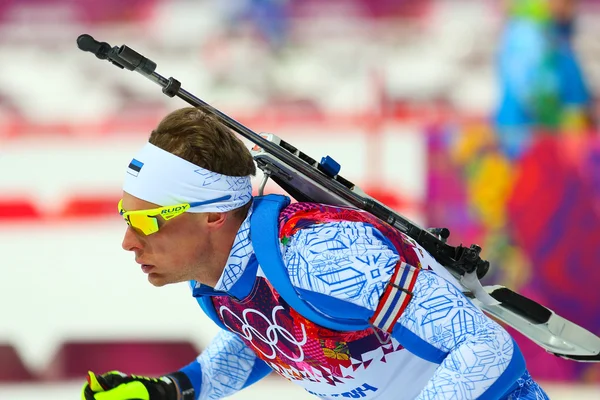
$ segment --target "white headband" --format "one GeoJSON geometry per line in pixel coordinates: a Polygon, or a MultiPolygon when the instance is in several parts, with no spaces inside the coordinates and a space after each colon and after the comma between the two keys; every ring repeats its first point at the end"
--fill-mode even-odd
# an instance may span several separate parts
{"type": "Polygon", "coordinates": [[[250,176],[235,177],[223,175],[204,169],[150,143],[147,144],[139,151],[128,166],[123,187],[124,191],[140,199],[162,206],[168,206],[183,203],[190,203],[191,207],[187,211],[192,213],[207,212],[225,212],[241,207],[252,199],[252,189],[250,176]],[[203,203],[198,205],[194,203],[203,203]]]}

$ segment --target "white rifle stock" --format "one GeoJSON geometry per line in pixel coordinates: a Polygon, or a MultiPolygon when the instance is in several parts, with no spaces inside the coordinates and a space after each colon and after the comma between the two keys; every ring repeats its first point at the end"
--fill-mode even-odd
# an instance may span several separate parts
{"type": "Polygon", "coordinates": [[[489,268],[489,263],[478,256],[481,250],[478,245],[452,247],[445,242],[450,232],[446,229],[426,230],[369,196],[351,182],[339,175],[339,165],[328,156],[319,162],[272,134],[259,135],[180,87],[182,83],[171,77],[167,79],[155,72],[156,64],[125,45],[112,47],[107,42],[99,42],[86,33],[78,37],[77,44],[81,50],[94,53],[98,59],[105,59],[119,68],[137,72],[162,87],[162,92],[169,97],[179,97],[192,106],[201,108],[213,114],[227,127],[256,144],[252,152],[257,165],[266,175],[260,187],[261,194],[267,179],[271,178],[297,201],[308,201],[336,205],[352,206],[367,211],[415,240],[465,285],[464,276],[473,277],[481,290],[465,290],[465,294],[486,313],[511,326],[551,353],[561,357],[577,361],[600,362],[600,338],[587,330],[557,315],[545,307],[503,286],[481,287],[477,279],[483,277],[489,268]]]}
{"type": "Polygon", "coordinates": [[[483,287],[491,296],[500,301],[499,305],[487,305],[467,294],[484,312],[514,328],[551,353],[561,357],[582,362],[600,362],[600,338],[587,330],[560,316],[544,306],[501,285],[483,287]]]}

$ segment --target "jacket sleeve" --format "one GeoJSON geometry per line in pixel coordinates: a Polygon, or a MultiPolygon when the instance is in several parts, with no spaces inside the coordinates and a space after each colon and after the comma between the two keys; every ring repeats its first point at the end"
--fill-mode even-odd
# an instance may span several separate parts
{"type": "Polygon", "coordinates": [[[211,399],[218,399],[229,396],[267,376],[272,370],[268,365],[258,358],[252,350],[234,333],[223,330],[219,332],[206,349],[192,362],[180,370],[188,376],[192,383],[198,400],[211,399]]]}
{"type": "Polygon", "coordinates": [[[392,334],[407,350],[420,357],[439,365],[434,374],[417,399],[452,399],[499,398],[513,389],[517,381],[525,373],[525,361],[518,347],[509,334],[499,325],[485,315],[453,285],[431,271],[423,270],[419,273],[414,290],[413,298],[393,329],[392,334]]]}
{"type": "MultiPolygon", "coordinates": [[[[452,283],[427,267],[440,268],[440,275],[445,272],[430,255],[424,253],[420,257],[422,270],[418,274],[411,301],[393,328],[392,335],[406,350],[439,366],[418,399],[455,399],[498,398],[515,387],[517,380],[525,373],[525,365],[521,352],[508,333],[479,309],[452,283]]],[[[343,222],[324,224],[299,231],[291,239],[284,256],[292,282],[302,296],[316,308],[331,316],[342,319],[370,319],[377,307],[385,286],[390,279],[399,257],[395,248],[378,230],[368,224],[343,222]]]]}

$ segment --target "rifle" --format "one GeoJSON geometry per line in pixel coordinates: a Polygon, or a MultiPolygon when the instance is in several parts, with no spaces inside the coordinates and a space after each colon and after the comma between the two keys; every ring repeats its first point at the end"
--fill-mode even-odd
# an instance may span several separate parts
{"type": "Polygon", "coordinates": [[[354,207],[368,212],[412,238],[426,250],[458,280],[464,288],[463,293],[487,314],[505,323],[520,332],[550,353],[563,358],[584,362],[600,362],[600,338],[582,327],[558,315],[544,306],[501,285],[483,287],[479,281],[488,271],[490,263],[480,257],[481,248],[473,243],[470,247],[452,246],[447,243],[450,232],[445,228],[424,229],[368,195],[355,184],[339,175],[340,166],[333,158],[326,156],[318,162],[289,143],[272,134],[258,134],[182,88],[180,82],[172,77],[166,78],[155,72],[157,64],[125,45],[113,47],[105,42],[98,42],[91,35],[83,34],[76,39],[79,49],[92,53],[99,59],[108,61],[119,68],[137,72],[162,87],[162,92],[169,97],[179,97],[192,106],[202,108],[214,114],[221,123],[255,144],[251,152],[258,166],[265,174],[258,191],[262,196],[266,181],[270,178],[298,202],[311,202],[354,207]]]}

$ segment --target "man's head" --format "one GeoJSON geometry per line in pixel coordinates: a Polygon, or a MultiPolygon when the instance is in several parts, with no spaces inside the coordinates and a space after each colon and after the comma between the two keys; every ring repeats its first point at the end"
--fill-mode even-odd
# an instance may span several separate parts
{"type": "Polygon", "coordinates": [[[156,286],[189,280],[195,280],[214,287],[221,274],[237,232],[250,207],[251,193],[250,178],[256,171],[251,155],[243,143],[227,128],[220,123],[211,115],[199,109],[190,107],[177,110],[167,115],[150,135],[149,143],[135,156],[127,171],[121,208],[129,223],[123,242],[123,248],[134,252],[138,263],[142,264],[150,282],[156,286]],[[149,212],[137,213],[141,209],[149,212]]]}
{"type": "Polygon", "coordinates": [[[578,0],[549,0],[549,4],[552,16],[554,20],[558,23],[568,23],[572,21],[575,16],[578,0]]]}
{"type": "Polygon", "coordinates": [[[575,15],[577,0],[507,0],[508,9],[508,13],[513,16],[543,22],[554,22],[560,24],[568,23],[572,21],[575,15]]]}

